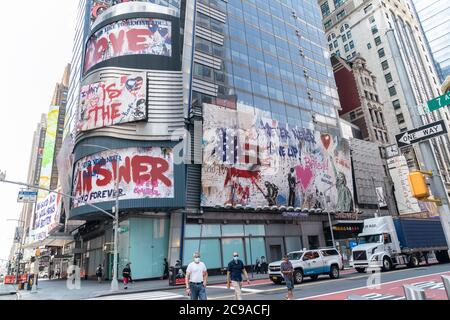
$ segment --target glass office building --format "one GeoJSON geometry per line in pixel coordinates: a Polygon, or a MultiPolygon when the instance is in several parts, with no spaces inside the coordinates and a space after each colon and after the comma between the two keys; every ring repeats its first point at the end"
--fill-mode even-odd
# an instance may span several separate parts
{"type": "Polygon", "coordinates": [[[414,5],[416,11],[430,49],[439,78],[441,83],[444,82],[445,78],[450,75],[450,6],[450,2],[446,0],[411,0],[414,5]]]}

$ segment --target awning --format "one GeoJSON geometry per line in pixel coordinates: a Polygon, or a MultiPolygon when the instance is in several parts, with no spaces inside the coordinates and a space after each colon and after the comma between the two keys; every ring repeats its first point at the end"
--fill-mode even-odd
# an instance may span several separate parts
{"type": "Polygon", "coordinates": [[[39,241],[24,245],[23,248],[35,248],[49,246],[56,246],[61,247],[70,242],[74,240],[74,236],[67,234],[54,234],[56,235],[51,235],[44,239],[39,241]]]}
{"type": "MultiPolygon", "coordinates": [[[[364,220],[336,220],[331,222],[333,226],[340,225],[358,224],[364,224],[364,220]]],[[[325,227],[329,227],[329,223],[327,220],[325,223],[325,227]]]]}

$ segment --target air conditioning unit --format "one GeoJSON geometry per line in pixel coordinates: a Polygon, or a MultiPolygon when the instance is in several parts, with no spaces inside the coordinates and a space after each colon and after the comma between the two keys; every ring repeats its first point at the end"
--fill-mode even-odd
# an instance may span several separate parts
{"type": "Polygon", "coordinates": [[[303,71],[305,77],[308,78],[309,78],[309,75],[307,70],[305,68],[303,71]]]}
{"type": "Polygon", "coordinates": [[[304,51],[303,49],[299,49],[299,53],[303,58],[305,56],[304,51]]]}
{"type": "Polygon", "coordinates": [[[298,37],[302,37],[301,36],[300,30],[296,30],[296,34],[298,37]]]}

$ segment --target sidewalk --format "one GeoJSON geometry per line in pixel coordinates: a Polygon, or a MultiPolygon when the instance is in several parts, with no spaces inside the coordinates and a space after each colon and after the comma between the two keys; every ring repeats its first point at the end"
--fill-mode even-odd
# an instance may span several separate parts
{"type": "MultiPolygon", "coordinates": [[[[93,298],[97,297],[121,294],[171,290],[178,287],[183,288],[183,286],[169,286],[169,280],[160,280],[138,281],[129,285],[127,290],[123,289],[123,284],[119,282],[119,291],[115,292],[111,292],[110,289],[111,281],[103,281],[101,284],[94,280],[81,280],[81,289],[68,289],[66,280],[48,280],[40,279],[38,283],[38,289],[37,293],[31,293],[31,291],[23,290],[19,291],[20,300],[75,300],[93,298]]],[[[210,276],[207,283],[211,285],[225,284],[226,280],[226,275],[219,275],[217,276],[210,276]]],[[[269,280],[267,274],[254,274],[253,280],[269,280]]],[[[249,274],[251,281],[253,276],[249,274]]]]}

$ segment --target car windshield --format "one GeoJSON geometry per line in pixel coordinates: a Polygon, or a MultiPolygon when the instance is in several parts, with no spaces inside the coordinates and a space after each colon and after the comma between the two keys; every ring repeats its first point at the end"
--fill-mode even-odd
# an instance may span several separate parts
{"type": "Polygon", "coordinates": [[[292,253],[288,253],[289,260],[300,260],[303,254],[303,252],[290,252],[292,253]]]}
{"type": "Polygon", "coordinates": [[[382,235],[380,234],[376,234],[374,235],[370,235],[360,236],[358,239],[358,244],[373,243],[378,243],[382,242],[382,235]]]}

